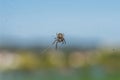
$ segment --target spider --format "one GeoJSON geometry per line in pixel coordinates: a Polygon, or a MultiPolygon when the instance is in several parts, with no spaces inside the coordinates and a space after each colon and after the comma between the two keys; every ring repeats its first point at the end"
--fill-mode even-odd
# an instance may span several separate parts
{"type": "Polygon", "coordinates": [[[55,41],[51,44],[55,44],[56,45],[56,49],[57,51],[58,45],[57,47],[58,43],[66,44],[66,42],[64,38],[64,34],[63,33],[60,33],[56,34],[56,36],[55,41]]]}

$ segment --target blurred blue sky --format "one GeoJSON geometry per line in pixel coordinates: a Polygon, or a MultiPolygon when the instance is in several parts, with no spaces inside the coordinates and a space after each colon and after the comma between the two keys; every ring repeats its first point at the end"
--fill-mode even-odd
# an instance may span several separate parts
{"type": "Polygon", "coordinates": [[[120,36],[119,38],[120,30],[120,0],[0,0],[0,36],[8,36],[26,37],[45,36],[49,36],[54,35],[59,32],[61,32],[68,36],[85,37],[94,37],[103,39],[108,41],[115,42],[120,42],[120,36]]]}

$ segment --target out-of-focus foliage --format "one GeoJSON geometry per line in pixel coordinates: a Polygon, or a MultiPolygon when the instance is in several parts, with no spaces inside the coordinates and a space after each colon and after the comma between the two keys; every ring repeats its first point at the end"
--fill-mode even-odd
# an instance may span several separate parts
{"type": "Polygon", "coordinates": [[[106,53],[105,55],[105,53],[101,55],[101,57],[99,59],[98,64],[100,64],[108,71],[114,72],[115,71],[120,71],[120,52],[109,52],[111,53],[106,53]]]}
{"type": "MultiPolygon", "coordinates": [[[[37,80],[41,79],[45,80],[49,80],[49,79],[54,80],[58,79],[67,80],[99,80],[97,79],[104,80],[118,80],[120,79],[119,74],[120,76],[120,53],[119,51],[107,50],[103,50],[97,49],[99,50],[89,51],[70,51],[66,52],[62,51],[49,50],[43,53],[39,52],[36,52],[28,50],[20,50],[11,52],[11,51],[6,50],[0,51],[0,72],[11,72],[15,71],[15,74],[16,74],[16,71],[23,71],[22,74],[18,72],[17,73],[18,74],[23,76],[24,73],[25,77],[19,77],[23,80],[37,80]],[[27,76],[26,73],[27,72],[31,71],[30,72],[32,71],[32,76],[30,77],[24,78],[27,76]],[[50,77],[48,79],[45,76],[50,77]],[[66,78],[63,76],[67,76],[66,78]],[[38,76],[41,75],[43,76],[38,76]],[[55,75],[52,75],[53,74],[55,75]],[[58,77],[55,77],[56,76],[58,77]]],[[[11,79],[3,79],[6,80],[13,80],[11,79]]],[[[14,76],[14,73],[12,73],[13,74],[14,76]]],[[[17,80],[16,78],[15,80],[17,80]]]]}
{"type": "Polygon", "coordinates": [[[43,54],[40,53],[38,54],[34,52],[28,51],[18,51],[11,53],[13,52],[5,51],[1,52],[0,55],[1,59],[0,60],[0,67],[1,71],[3,69],[5,70],[10,69],[14,70],[19,69],[30,70],[46,68],[63,68],[67,67],[76,68],[80,68],[86,66],[100,65],[107,69],[112,70],[116,70],[120,69],[120,54],[119,52],[107,51],[98,51],[100,50],[92,51],[86,51],[80,52],[82,51],[77,51],[69,53],[62,52],[58,51],[50,50],[48,51],[43,54]]]}

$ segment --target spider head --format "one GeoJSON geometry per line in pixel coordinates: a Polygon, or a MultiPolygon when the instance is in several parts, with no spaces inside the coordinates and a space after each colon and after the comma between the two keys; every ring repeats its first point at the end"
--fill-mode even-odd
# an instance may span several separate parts
{"type": "Polygon", "coordinates": [[[57,36],[59,38],[63,38],[64,35],[62,33],[58,33],[57,36]]]}

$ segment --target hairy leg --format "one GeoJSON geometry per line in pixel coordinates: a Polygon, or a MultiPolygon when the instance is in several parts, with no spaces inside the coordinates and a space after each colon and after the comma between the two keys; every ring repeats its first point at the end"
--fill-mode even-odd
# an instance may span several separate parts
{"type": "Polygon", "coordinates": [[[55,44],[57,40],[53,40],[55,41],[51,44],[54,45],[55,44]]]}
{"type": "Polygon", "coordinates": [[[57,51],[58,47],[58,42],[56,42],[56,47],[55,47],[57,51]]]}

